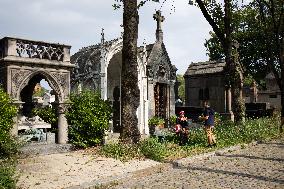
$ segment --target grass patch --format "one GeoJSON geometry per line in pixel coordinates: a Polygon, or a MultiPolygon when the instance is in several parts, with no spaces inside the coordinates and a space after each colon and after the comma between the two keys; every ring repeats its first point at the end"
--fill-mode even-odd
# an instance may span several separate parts
{"type": "Polygon", "coordinates": [[[0,159],[0,189],[15,189],[16,187],[16,185],[17,179],[15,175],[16,169],[16,159],[0,159]]]}
{"type": "Polygon", "coordinates": [[[141,158],[143,157],[141,154],[137,145],[133,145],[116,143],[109,143],[111,144],[104,145],[98,152],[103,155],[107,157],[109,157],[121,160],[122,161],[127,161],[133,159],[141,158]]]}
{"type": "Polygon", "coordinates": [[[279,137],[279,131],[280,117],[276,116],[271,118],[262,118],[254,120],[249,119],[239,125],[228,121],[222,121],[217,124],[214,130],[217,139],[218,147],[212,148],[207,148],[207,139],[202,127],[190,130],[190,134],[188,144],[184,146],[179,146],[177,137],[174,133],[170,134],[166,137],[164,142],[160,142],[157,138],[148,138],[134,145],[119,144],[108,144],[102,147],[100,153],[108,157],[110,157],[124,161],[130,160],[136,158],[148,158],[156,161],[165,162],[185,157],[192,156],[212,151],[218,148],[222,148],[238,144],[242,144],[249,143],[253,141],[258,141],[267,140],[279,137]]]}

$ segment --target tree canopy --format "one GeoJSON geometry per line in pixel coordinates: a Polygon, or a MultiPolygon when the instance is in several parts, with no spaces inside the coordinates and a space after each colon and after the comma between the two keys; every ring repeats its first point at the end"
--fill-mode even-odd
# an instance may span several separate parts
{"type": "MultiPolygon", "coordinates": [[[[252,75],[255,80],[261,85],[263,86],[263,79],[269,71],[280,73],[279,55],[278,48],[279,47],[276,36],[283,37],[283,1],[279,0],[273,0],[269,1],[270,7],[266,1],[256,0],[249,4],[240,7],[232,13],[232,22],[233,28],[232,37],[239,42],[240,46],[239,47],[240,62],[244,68],[246,75],[252,75]],[[275,33],[275,26],[277,30],[282,30],[279,34],[275,33]],[[274,10],[273,14],[269,13],[269,9],[274,10]],[[280,7],[282,2],[282,8],[280,7]]],[[[224,52],[218,39],[215,33],[211,32],[211,38],[205,41],[205,45],[211,60],[215,60],[224,58],[224,52]]],[[[219,15],[220,19],[221,15],[219,15]]]]}

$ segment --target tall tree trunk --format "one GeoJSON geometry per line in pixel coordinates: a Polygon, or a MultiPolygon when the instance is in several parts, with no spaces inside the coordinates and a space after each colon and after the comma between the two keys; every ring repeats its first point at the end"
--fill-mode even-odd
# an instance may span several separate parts
{"type": "Polygon", "coordinates": [[[230,83],[232,91],[232,110],[234,114],[235,120],[237,122],[241,121],[244,119],[245,115],[245,109],[244,102],[242,98],[242,90],[243,80],[242,71],[240,65],[238,61],[238,54],[236,44],[233,44],[232,33],[232,5],[231,0],[225,0],[224,9],[225,15],[224,20],[225,36],[225,47],[224,45],[225,58],[227,75],[227,79],[230,83]]]}
{"type": "Polygon", "coordinates": [[[280,88],[281,94],[281,122],[279,130],[281,134],[282,132],[283,134],[284,120],[284,38],[283,36],[280,43],[281,45],[279,51],[280,49],[280,55],[279,59],[280,59],[281,77],[281,84],[280,88]]]}
{"type": "Polygon", "coordinates": [[[122,124],[121,135],[120,135],[122,142],[129,143],[137,143],[140,139],[140,133],[138,129],[138,121],[136,113],[139,105],[139,90],[138,86],[137,57],[137,49],[138,29],[139,17],[137,7],[137,0],[123,0],[123,4],[124,8],[123,13],[123,21],[124,31],[123,38],[122,61],[122,69],[121,73],[122,77],[121,89],[122,117],[122,124]]]}
{"type": "Polygon", "coordinates": [[[234,57],[232,54],[232,48],[233,44],[232,35],[232,26],[231,28],[232,20],[232,0],[224,0],[224,10],[225,14],[224,19],[224,30],[220,29],[217,24],[212,17],[208,12],[204,3],[202,0],[196,0],[201,11],[208,22],[217,36],[221,44],[225,54],[225,59],[226,65],[225,69],[226,75],[226,80],[229,81],[232,88],[232,109],[235,116],[235,120],[238,121],[243,120],[245,114],[245,110],[244,103],[242,99],[242,74],[239,62],[238,63],[237,52],[234,53],[234,57]]]}

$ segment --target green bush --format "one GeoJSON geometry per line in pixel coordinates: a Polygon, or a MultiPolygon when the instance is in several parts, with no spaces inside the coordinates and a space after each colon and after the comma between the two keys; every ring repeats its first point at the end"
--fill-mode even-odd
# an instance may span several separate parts
{"type": "Polygon", "coordinates": [[[177,120],[177,116],[176,115],[172,115],[171,117],[170,115],[170,123],[172,127],[176,124],[177,120]]]}
{"type": "Polygon", "coordinates": [[[47,123],[51,124],[51,125],[53,129],[57,128],[58,114],[57,116],[56,110],[57,109],[53,108],[47,106],[43,108],[34,108],[33,110],[33,114],[39,116],[41,118],[47,123]]]}
{"type": "Polygon", "coordinates": [[[16,167],[16,161],[12,159],[1,159],[0,164],[0,189],[12,189],[16,188],[16,182],[17,178],[15,177],[16,167]]]}
{"type": "Polygon", "coordinates": [[[253,120],[251,119],[246,120],[244,123],[238,124],[233,123],[228,121],[220,123],[215,129],[215,133],[217,137],[217,141],[219,146],[228,146],[240,143],[248,143],[257,140],[261,140],[273,138],[278,136],[278,126],[280,123],[280,119],[276,117],[271,117],[273,118],[261,118],[253,120]]]}
{"type": "Polygon", "coordinates": [[[105,130],[108,129],[108,126],[111,115],[112,110],[109,102],[105,101],[101,99],[99,94],[91,91],[84,91],[79,94],[72,94],[70,97],[71,105],[66,114],[66,117],[70,126],[69,129],[69,138],[70,142],[74,144],[75,146],[84,148],[97,145],[102,143],[105,135],[105,130]]]}
{"type": "Polygon", "coordinates": [[[104,145],[101,150],[101,154],[105,155],[106,157],[110,157],[124,161],[126,161],[135,158],[147,158],[152,159],[156,161],[163,161],[167,155],[167,151],[166,144],[162,143],[159,142],[157,138],[148,138],[142,141],[141,141],[137,144],[114,143],[104,145]]]}
{"type": "MultiPolygon", "coordinates": [[[[107,144],[102,149],[104,155],[122,160],[128,160],[134,158],[140,157],[140,158],[144,157],[158,161],[172,160],[215,150],[207,147],[207,138],[202,126],[200,127],[190,129],[189,140],[186,146],[178,146],[179,139],[175,133],[170,134],[165,137],[166,142],[159,142],[157,138],[148,138],[134,145],[116,144],[107,144]]],[[[218,148],[235,145],[237,144],[248,143],[257,140],[264,140],[274,138],[279,136],[278,127],[280,123],[280,117],[274,117],[270,118],[261,118],[257,120],[247,120],[242,124],[236,124],[230,121],[221,121],[215,126],[214,131],[217,138],[218,148]]]]}
{"type": "Polygon", "coordinates": [[[142,154],[147,158],[152,159],[156,161],[163,161],[165,158],[167,154],[167,151],[166,144],[162,143],[159,142],[157,138],[149,138],[145,140],[144,140],[139,143],[139,148],[142,154]]]}
{"type": "Polygon", "coordinates": [[[155,127],[159,125],[161,125],[165,123],[165,120],[162,118],[155,116],[153,117],[148,120],[149,130],[150,134],[153,135],[155,131],[155,127]]]}
{"type": "Polygon", "coordinates": [[[101,153],[107,157],[109,157],[121,160],[122,161],[127,161],[134,158],[140,158],[142,154],[141,154],[139,149],[137,145],[134,144],[132,145],[120,143],[109,143],[111,144],[107,144],[102,147],[101,153]]]}
{"type": "Polygon", "coordinates": [[[13,126],[13,119],[16,115],[17,111],[16,107],[12,105],[12,102],[8,95],[0,88],[0,137],[0,158],[7,157],[9,157],[17,152],[17,143],[15,139],[10,135],[10,132],[13,126]]]}
{"type": "Polygon", "coordinates": [[[17,111],[16,107],[12,105],[12,102],[8,95],[0,88],[0,188],[7,188],[9,189],[16,188],[16,178],[14,177],[15,173],[16,160],[16,156],[18,149],[19,146],[17,141],[11,136],[10,132],[13,126],[13,119],[16,115],[17,111]]]}

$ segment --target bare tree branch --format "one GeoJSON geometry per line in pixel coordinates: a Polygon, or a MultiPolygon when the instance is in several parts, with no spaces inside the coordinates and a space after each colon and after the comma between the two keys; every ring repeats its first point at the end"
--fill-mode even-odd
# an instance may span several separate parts
{"type": "Polygon", "coordinates": [[[219,39],[221,44],[223,47],[224,49],[226,45],[225,41],[225,37],[221,30],[217,25],[216,23],[210,15],[207,10],[205,6],[203,1],[201,0],[196,0],[196,1],[198,4],[204,16],[208,22],[211,26],[213,30],[219,39]]]}

